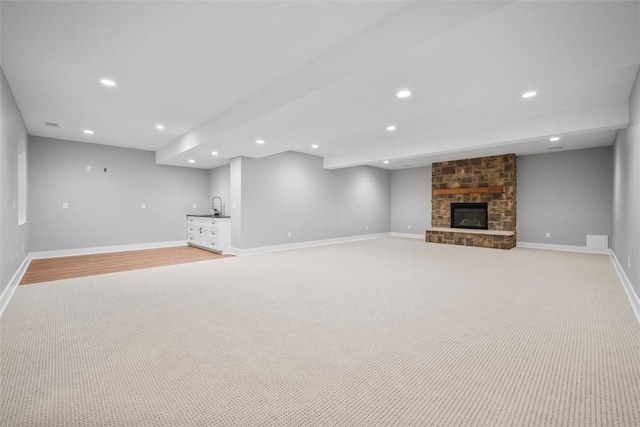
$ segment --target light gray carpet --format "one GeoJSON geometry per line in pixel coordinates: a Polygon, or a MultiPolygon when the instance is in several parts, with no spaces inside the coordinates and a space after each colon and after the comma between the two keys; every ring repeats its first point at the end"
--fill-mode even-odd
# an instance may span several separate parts
{"type": "Polygon", "coordinates": [[[19,287],[1,320],[1,367],[0,426],[414,426],[640,426],[640,329],[608,256],[519,249],[509,251],[431,244],[409,239],[385,238],[350,243],[67,280],[19,287]]]}

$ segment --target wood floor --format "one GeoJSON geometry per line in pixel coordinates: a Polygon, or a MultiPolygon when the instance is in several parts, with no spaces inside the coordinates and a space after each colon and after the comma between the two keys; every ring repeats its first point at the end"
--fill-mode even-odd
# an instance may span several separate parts
{"type": "Polygon", "coordinates": [[[204,250],[188,246],[109,253],[32,260],[19,285],[24,285],[56,280],[141,269],[208,260],[218,259],[233,256],[231,255],[220,255],[204,250]]]}

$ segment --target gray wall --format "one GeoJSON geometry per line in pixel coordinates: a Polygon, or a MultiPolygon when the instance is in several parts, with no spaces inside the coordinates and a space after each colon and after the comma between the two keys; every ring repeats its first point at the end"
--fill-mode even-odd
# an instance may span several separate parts
{"type": "Polygon", "coordinates": [[[209,202],[209,179],[207,170],[155,165],[153,152],[77,142],[36,137],[30,139],[29,163],[30,203],[30,239],[32,251],[58,250],[185,240],[185,214],[208,212],[209,202]],[[68,203],[68,209],[62,209],[63,201],[68,203]],[[89,164],[92,168],[91,173],[85,170],[89,164]],[[146,209],[140,208],[144,202],[146,209]]]}
{"type": "MultiPolygon", "coordinates": [[[[232,241],[234,246],[242,249],[378,233],[389,232],[390,218],[390,171],[366,166],[334,170],[324,170],[322,158],[295,152],[286,152],[258,159],[241,158],[241,197],[242,211],[240,240],[232,241]]],[[[232,173],[232,192],[234,187],[234,174],[232,173]]]]}
{"type": "Polygon", "coordinates": [[[225,207],[225,215],[229,216],[231,215],[230,192],[230,165],[226,165],[209,170],[209,196],[210,201],[215,195],[221,197],[225,207]]]}
{"type": "Polygon", "coordinates": [[[231,160],[230,167],[230,205],[227,206],[227,215],[232,217],[231,222],[231,232],[230,241],[231,247],[237,248],[241,247],[242,237],[242,157],[236,157],[231,160]]]}
{"type": "Polygon", "coordinates": [[[612,247],[615,254],[635,290],[636,294],[640,296],[640,72],[634,84],[630,97],[630,126],[626,129],[619,130],[614,143],[613,157],[614,161],[613,203],[613,238],[612,247]]]}
{"type": "Polygon", "coordinates": [[[11,279],[30,250],[28,243],[30,217],[27,217],[27,223],[18,226],[18,153],[28,149],[28,137],[24,122],[2,68],[0,68],[0,98],[1,102],[0,119],[0,240],[0,296],[8,286],[11,279]]]}
{"type": "Polygon", "coordinates": [[[407,169],[395,170],[391,172],[391,232],[400,233],[419,234],[424,236],[425,229],[431,225],[431,167],[424,167],[407,169]]]}
{"type": "Polygon", "coordinates": [[[586,246],[586,234],[607,235],[611,240],[612,200],[611,190],[613,177],[612,164],[612,148],[608,146],[589,149],[517,157],[517,241],[524,242],[565,245],[586,246]],[[550,238],[545,237],[546,232],[552,233],[550,238]]]}

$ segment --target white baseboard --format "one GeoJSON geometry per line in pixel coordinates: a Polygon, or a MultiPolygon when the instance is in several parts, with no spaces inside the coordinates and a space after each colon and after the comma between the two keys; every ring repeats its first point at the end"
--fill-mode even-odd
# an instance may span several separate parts
{"type": "Polygon", "coordinates": [[[33,259],[50,258],[70,256],[93,254],[117,252],[138,250],[162,248],[167,247],[186,246],[187,244],[186,240],[180,241],[161,242],[125,245],[72,249],[48,251],[34,252],[30,254],[33,259]]]}
{"type": "Polygon", "coordinates": [[[393,232],[389,234],[391,235],[389,236],[394,237],[406,238],[421,239],[425,241],[426,237],[424,233],[420,234],[406,233],[399,233],[393,232]]]}
{"type": "Polygon", "coordinates": [[[31,254],[28,254],[25,258],[22,263],[12,277],[7,286],[0,296],[0,316],[2,315],[19,284],[30,263],[32,259],[31,254]]]}
{"type": "Polygon", "coordinates": [[[339,238],[311,241],[260,247],[244,249],[236,248],[231,248],[229,253],[240,256],[282,251],[318,246],[349,242],[384,237],[388,237],[391,233],[378,233],[374,234],[362,235],[339,238]]]}
{"type": "Polygon", "coordinates": [[[640,324],[640,299],[636,293],[631,283],[618,259],[613,251],[610,251],[610,256],[625,291],[638,321],[640,324]]]}
{"type": "Polygon", "coordinates": [[[546,244],[526,242],[522,242],[518,241],[515,246],[521,248],[526,248],[539,249],[560,251],[577,252],[585,253],[604,254],[610,254],[610,249],[590,248],[583,246],[562,245],[552,244],[546,244]]]}

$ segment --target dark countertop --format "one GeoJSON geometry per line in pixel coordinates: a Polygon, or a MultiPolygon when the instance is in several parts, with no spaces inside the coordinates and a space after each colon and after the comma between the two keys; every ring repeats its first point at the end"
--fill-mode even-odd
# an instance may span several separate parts
{"type": "Polygon", "coordinates": [[[219,218],[223,219],[227,218],[228,219],[232,217],[228,216],[217,216],[209,214],[201,214],[203,215],[195,214],[187,214],[186,216],[202,217],[211,218],[219,218]]]}

